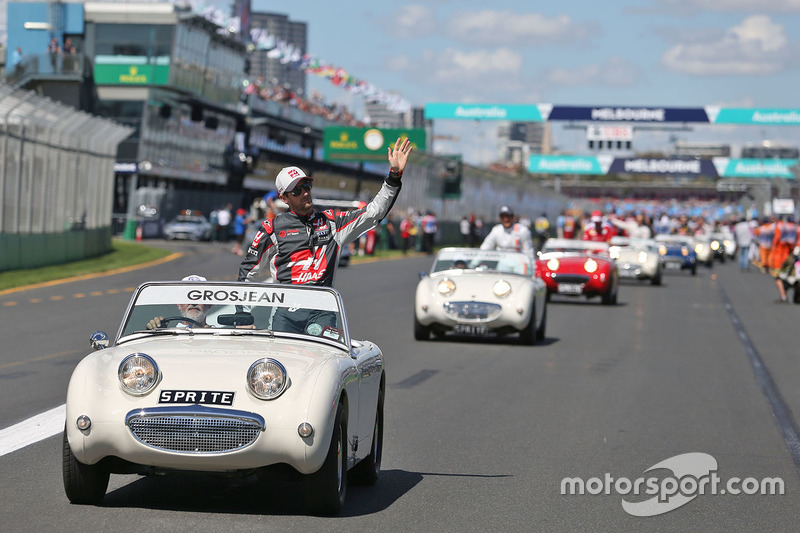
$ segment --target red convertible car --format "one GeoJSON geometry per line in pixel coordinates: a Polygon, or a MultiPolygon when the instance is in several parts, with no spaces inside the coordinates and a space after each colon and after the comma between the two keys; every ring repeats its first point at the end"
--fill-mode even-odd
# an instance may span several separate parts
{"type": "Polygon", "coordinates": [[[552,295],[576,297],[583,296],[590,298],[600,296],[603,305],[613,305],[617,303],[619,277],[616,262],[609,256],[609,245],[605,242],[580,241],[569,239],[548,239],[539,253],[537,264],[538,275],[544,280],[547,287],[547,296],[548,302],[552,295]]]}

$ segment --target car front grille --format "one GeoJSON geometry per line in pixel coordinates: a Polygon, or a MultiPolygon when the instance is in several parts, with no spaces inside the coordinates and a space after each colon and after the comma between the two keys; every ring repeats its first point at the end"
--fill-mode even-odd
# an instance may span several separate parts
{"type": "Polygon", "coordinates": [[[259,415],[239,411],[207,408],[200,406],[190,406],[183,410],[171,408],[158,408],[130,411],[125,422],[136,439],[145,445],[156,449],[174,452],[198,454],[210,454],[228,452],[241,449],[253,444],[264,429],[264,420],[259,415]]]}
{"type": "Polygon", "coordinates": [[[557,273],[552,276],[553,280],[559,283],[569,283],[584,284],[590,282],[590,276],[586,275],[574,274],[565,274],[557,273]]]}
{"type": "Polygon", "coordinates": [[[502,306],[495,304],[483,302],[476,302],[472,301],[466,302],[448,302],[443,305],[444,311],[450,316],[457,319],[478,320],[491,320],[499,316],[502,311],[502,306]]]}

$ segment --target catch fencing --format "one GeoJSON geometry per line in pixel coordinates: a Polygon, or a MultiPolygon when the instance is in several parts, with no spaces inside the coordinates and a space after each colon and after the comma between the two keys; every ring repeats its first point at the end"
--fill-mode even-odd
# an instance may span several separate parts
{"type": "Polygon", "coordinates": [[[132,133],[132,129],[41,97],[33,92],[14,89],[0,82],[0,271],[57,264],[102,254],[111,249],[111,221],[114,179],[114,166],[118,144],[132,133]]]}

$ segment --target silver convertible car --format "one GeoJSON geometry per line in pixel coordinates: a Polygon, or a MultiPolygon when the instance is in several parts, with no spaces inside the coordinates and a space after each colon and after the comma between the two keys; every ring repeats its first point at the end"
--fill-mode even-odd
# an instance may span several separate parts
{"type": "Polygon", "coordinates": [[[439,336],[449,333],[478,337],[499,336],[518,333],[522,344],[532,344],[545,338],[546,318],[546,286],[536,274],[535,260],[532,255],[507,251],[489,251],[470,248],[442,248],[436,256],[430,274],[422,273],[416,291],[414,325],[414,335],[416,340],[428,340],[432,334],[439,336]]]}
{"type": "Polygon", "coordinates": [[[338,514],[344,502],[348,481],[373,485],[379,476],[382,451],[385,382],[383,353],[373,342],[351,339],[340,293],[330,288],[234,282],[148,282],[136,288],[112,345],[104,332],[95,332],[90,340],[96,350],[77,365],[68,384],[63,452],[63,480],[67,497],[72,503],[95,504],[103,499],[112,473],[150,475],[177,472],[197,472],[227,476],[255,474],[270,479],[295,479],[303,484],[306,502],[312,514],[338,514]]]}

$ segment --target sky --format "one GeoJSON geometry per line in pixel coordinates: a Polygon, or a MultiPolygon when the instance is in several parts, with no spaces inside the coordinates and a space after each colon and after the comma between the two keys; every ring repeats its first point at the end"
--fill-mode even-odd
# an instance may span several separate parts
{"type": "MultiPolygon", "coordinates": [[[[292,20],[308,23],[308,52],[386,91],[397,92],[414,107],[430,102],[528,104],[694,107],[706,106],[800,108],[800,0],[568,0],[560,2],[445,0],[410,3],[344,0],[253,0],[252,10],[286,14],[292,20]]],[[[719,126],[693,126],[691,131],[636,132],[634,149],[669,149],[670,137],[689,141],[730,142],[735,146],[764,140],[800,146],[800,127],[719,126]]],[[[457,136],[460,142],[440,141],[433,146],[436,151],[462,154],[467,162],[483,165],[495,157],[495,122],[440,120],[434,126],[434,134],[457,136]]],[[[554,145],[565,152],[588,153],[585,132],[553,124],[554,145]]],[[[326,98],[359,109],[360,97],[315,76],[308,76],[308,87],[320,90],[326,98]]],[[[215,2],[222,8],[230,4],[223,0],[215,2]]]]}

